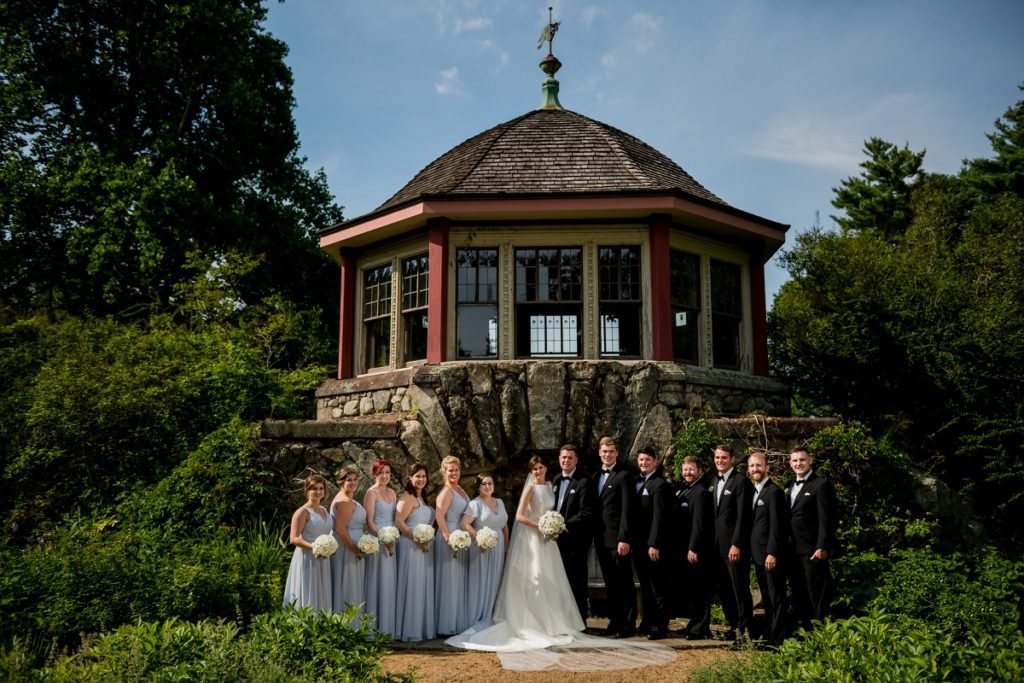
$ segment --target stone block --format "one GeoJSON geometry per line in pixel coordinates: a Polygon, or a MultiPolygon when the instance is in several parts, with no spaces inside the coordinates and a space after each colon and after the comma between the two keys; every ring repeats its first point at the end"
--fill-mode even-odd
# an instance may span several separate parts
{"type": "Polygon", "coordinates": [[[438,454],[442,457],[446,456],[451,452],[452,440],[452,433],[446,416],[433,390],[423,388],[417,385],[411,385],[406,393],[412,403],[418,410],[419,419],[423,424],[438,454]]]}
{"type": "Polygon", "coordinates": [[[538,362],[527,365],[527,402],[529,409],[530,438],[535,448],[545,450],[558,448],[564,441],[566,407],[565,364],[558,362],[538,362]]]}
{"type": "Polygon", "coordinates": [[[390,390],[377,390],[372,394],[373,410],[375,412],[386,412],[390,404],[391,394],[390,390]]]}

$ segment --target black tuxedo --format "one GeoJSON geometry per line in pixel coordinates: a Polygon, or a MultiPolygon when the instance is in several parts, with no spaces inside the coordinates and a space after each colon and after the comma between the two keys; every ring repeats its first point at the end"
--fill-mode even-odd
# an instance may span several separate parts
{"type": "Polygon", "coordinates": [[[785,583],[786,583],[785,565],[788,560],[789,506],[783,491],[769,479],[765,481],[761,491],[757,492],[755,486],[751,535],[751,554],[765,612],[765,623],[764,635],[769,644],[778,645],[785,637],[785,618],[787,607],[785,583]],[[774,571],[768,571],[764,565],[768,555],[774,556],[777,562],[774,571]]]}
{"type": "Polygon", "coordinates": [[[688,486],[684,483],[675,493],[676,524],[682,541],[677,560],[680,569],[676,600],[679,612],[689,620],[686,630],[686,636],[705,637],[709,636],[714,559],[717,554],[714,544],[714,504],[711,494],[700,480],[688,486]],[[691,564],[687,558],[691,550],[697,555],[697,564],[691,564]]]}
{"type": "MultiPolygon", "coordinates": [[[[790,575],[795,616],[799,625],[809,628],[811,620],[821,620],[827,616],[831,602],[832,584],[829,559],[812,561],[811,557],[818,548],[824,550],[831,556],[836,547],[835,534],[837,520],[835,492],[831,482],[819,477],[812,471],[790,504],[790,538],[792,549],[790,560],[790,575]]],[[[788,503],[795,481],[786,492],[788,503]]]]}
{"type": "Polygon", "coordinates": [[[558,537],[557,542],[569,583],[582,618],[585,620],[588,614],[587,602],[588,582],[588,554],[593,538],[594,502],[596,491],[591,481],[577,468],[568,479],[568,486],[559,506],[558,497],[564,475],[559,473],[552,481],[556,497],[557,510],[565,520],[567,530],[558,537]]]}
{"type": "Polygon", "coordinates": [[[669,598],[671,587],[671,562],[674,544],[672,535],[674,496],[670,485],[664,478],[659,467],[645,481],[642,475],[637,475],[637,511],[632,554],[635,568],[641,587],[643,611],[641,630],[666,631],[670,614],[669,598]],[[656,548],[661,558],[656,561],[649,559],[648,548],[656,548]]]}
{"type": "Polygon", "coordinates": [[[596,494],[595,531],[595,549],[602,570],[609,607],[609,630],[630,633],[635,629],[636,613],[636,595],[631,557],[618,555],[617,547],[620,542],[629,543],[632,539],[631,527],[633,519],[636,496],[635,486],[636,472],[622,463],[616,463],[602,488],[600,470],[593,476],[596,494]]]}
{"type": "MultiPolygon", "coordinates": [[[[716,573],[720,596],[724,613],[731,629],[745,630],[749,628],[753,609],[749,578],[749,571],[751,562],[750,547],[751,510],[753,487],[749,480],[734,468],[724,484],[724,488],[715,503],[715,534],[717,554],[717,566],[716,573]],[[740,549],[740,560],[734,563],[729,561],[728,554],[733,544],[740,549]]],[[[716,499],[717,476],[716,472],[712,477],[712,500],[716,499]]]]}

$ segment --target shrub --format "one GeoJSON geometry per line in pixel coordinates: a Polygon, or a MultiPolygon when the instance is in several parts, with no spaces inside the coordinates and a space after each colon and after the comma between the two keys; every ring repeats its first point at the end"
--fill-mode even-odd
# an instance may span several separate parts
{"type": "Polygon", "coordinates": [[[722,438],[715,432],[711,428],[703,418],[695,418],[687,421],[683,430],[675,438],[672,460],[672,469],[677,481],[681,481],[682,459],[687,456],[693,456],[699,458],[705,471],[710,469],[714,447],[721,442],[722,438]]]}

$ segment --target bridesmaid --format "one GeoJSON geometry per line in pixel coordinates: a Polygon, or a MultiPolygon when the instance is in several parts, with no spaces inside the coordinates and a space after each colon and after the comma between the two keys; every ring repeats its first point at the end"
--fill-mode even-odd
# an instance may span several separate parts
{"type": "MultiPolygon", "coordinates": [[[[397,578],[397,568],[398,564],[395,545],[389,548],[382,545],[380,552],[367,558],[366,563],[365,587],[366,593],[366,613],[376,615],[376,627],[378,631],[395,634],[397,578]]],[[[374,483],[367,491],[364,497],[363,506],[367,513],[367,526],[370,533],[377,535],[382,527],[395,526],[397,495],[389,486],[392,468],[390,462],[383,459],[379,459],[374,462],[372,469],[374,483]]]]}
{"type": "Polygon", "coordinates": [[[494,480],[490,473],[479,473],[476,478],[477,497],[471,501],[461,521],[461,526],[475,540],[469,554],[468,611],[471,624],[481,630],[489,625],[497,593],[502,576],[509,535],[507,510],[503,502],[493,496],[494,480]],[[477,534],[484,526],[494,530],[498,536],[498,545],[483,552],[476,543],[477,534]]]}
{"type": "Polygon", "coordinates": [[[311,549],[312,543],[317,537],[331,533],[331,521],[327,510],[321,505],[326,491],[326,480],[320,474],[311,474],[305,479],[304,488],[307,499],[306,503],[295,511],[291,520],[290,541],[295,547],[285,586],[283,602],[284,606],[310,607],[317,611],[331,611],[332,603],[330,560],[326,558],[315,558],[311,549]]]}
{"type": "Polygon", "coordinates": [[[334,522],[334,532],[339,544],[338,552],[331,558],[333,595],[333,612],[345,612],[352,604],[360,609],[352,623],[352,627],[358,627],[365,602],[364,582],[365,570],[362,563],[363,555],[356,545],[363,533],[366,520],[366,513],[362,506],[354,499],[359,482],[358,470],[350,466],[344,466],[338,471],[336,480],[340,490],[331,504],[331,512],[334,522]]]}
{"type": "Polygon", "coordinates": [[[399,497],[396,515],[396,525],[401,533],[398,550],[398,586],[395,640],[414,642],[434,639],[436,635],[434,577],[432,543],[416,543],[413,539],[413,529],[420,524],[432,525],[434,521],[434,511],[424,500],[424,490],[427,484],[427,471],[424,465],[417,463],[411,466],[405,486],[405,492],[399,497]]]}
{"type": "Polygon", "coordinates": [[[459,485],[461,466],[459,459],[453,456],[447,456],[441,462],[441,472],[444,485],[436,500],[437,523],[439,532],[435,538],[435,602],[438,634],[445,636],[461,633],[474,623],[468,612],[467,589],[469,574],[468,550],[454,552],[448,544],[450,534],[459,528],[460,521],[469,504],[469,497],[459,485]]]}

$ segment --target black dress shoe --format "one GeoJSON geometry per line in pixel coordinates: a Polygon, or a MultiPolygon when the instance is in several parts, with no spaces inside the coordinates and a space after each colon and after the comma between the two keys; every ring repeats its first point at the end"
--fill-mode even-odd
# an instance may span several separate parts
{"type": "Polygon", "coordinates": [[[730,629],[722,635],[722,639],[726,641],[735,641],[737,638],[737,634],[735,629],[730,629]]]}
{"type": "Polygon", "coordinates": [[[603,637],[608,637],[613,638],[618,636],[619,632],[618,628],[609,627],[600,631],[599,635],[603,637]]]}
{"type": "Polygon", "coordinates": [[[667,635],[665,630],[664,629],[651,629],[647,635],[647,639],[652,641],[664,639],[667,635]]]}
{"type": "Polygon", "coordinates": [[[685,638],[688,640],[708,640],[711,638],[711,634],[689,633],[685,633],[685,638]]]}
{"type": "Polygon", "coordinates": [[[632,637],[636,635],[636,630],[631,628],[632,629],[622,629],[613,637],[618,638],[628,638],[632,637]]]}

